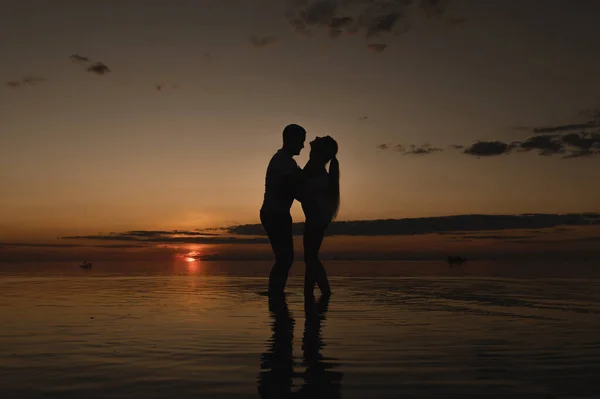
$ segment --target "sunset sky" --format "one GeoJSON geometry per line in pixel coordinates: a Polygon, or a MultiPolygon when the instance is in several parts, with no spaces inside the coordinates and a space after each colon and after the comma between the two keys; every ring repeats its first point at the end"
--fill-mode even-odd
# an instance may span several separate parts
{"type": "MultiPolygon", "coordinates": [[[[383,259],[389,254],[543,252],[549,249],[595,254],[600,246],[600,67],[599,2],[594,0],[484,1],[471,0],[293,1],[278,0],[136,1],[6,1],[0,15],[0,104],[0,260],[42,259],[70,252],[74,256],[134,251],[139,257],[176,253],[196,252],[270,256],[263,232],[251,225],[246,232],[236,226],[257,223],[268,160],[281,145],[281,131],[288,122],[305,126],[309,139],[329,134],[339,142],[342,202],[338,221],[396,220],[396,229],[369,221],[354,229],[343,224],[324,250],[341,257],[360,253],[383,259]],[[447,218],[460,215],[513,215],[534,213],[525,224],[507,218],[483,220],[447,218]]],[[[294,221],[304,221],[299,203],[293,206],[294,221]]],[[[309,157],[306,149],[296,160],[302,167],[309,157]]]]}

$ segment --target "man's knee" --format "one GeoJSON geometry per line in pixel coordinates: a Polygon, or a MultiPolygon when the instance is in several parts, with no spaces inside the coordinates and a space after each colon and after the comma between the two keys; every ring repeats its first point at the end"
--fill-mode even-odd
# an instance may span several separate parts
{"type": "Polygon", "coordinates": [[[286,251],[282,251],[277,254],[276,259],[277,263],[281,265],[281,267],[285,267],[290,268],[292,265],[294,261],[294,254],[293,250],[288,251],[287,249],[286,251]]]}

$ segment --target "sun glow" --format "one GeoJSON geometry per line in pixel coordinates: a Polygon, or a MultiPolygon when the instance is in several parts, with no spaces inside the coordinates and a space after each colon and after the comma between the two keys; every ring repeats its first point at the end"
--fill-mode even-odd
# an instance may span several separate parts
{"type": "Polygon", "coordinates": [[[194,262],[197,260],[193,257],[185,257],[185,261],[188,262],[194,262]]]}

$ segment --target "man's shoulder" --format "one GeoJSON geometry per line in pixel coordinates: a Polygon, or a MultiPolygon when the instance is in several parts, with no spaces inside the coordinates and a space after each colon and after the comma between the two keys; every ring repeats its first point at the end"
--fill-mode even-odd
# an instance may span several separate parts
{"type": "Polygon", "coordinates": [[[293,157],[289,154],[281,150],[280,150],[275,153],[271,159],[269,166],[279,169],[297,168],[298,166],[296,162],[293,157]]]}

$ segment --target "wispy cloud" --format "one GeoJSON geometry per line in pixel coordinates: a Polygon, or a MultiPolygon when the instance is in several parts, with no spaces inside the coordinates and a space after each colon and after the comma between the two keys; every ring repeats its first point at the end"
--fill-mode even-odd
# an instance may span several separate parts
{"type": "MultiPolygon", "coordinates": [[[[507,142],[500,140],[492,140],[488,141],[478,140],[468,145],[454,144],[447,146],[452,149],[461,150],[463,154],[478,157],[491,157],[508,154],[532,152],[544,157],[559,156],[563,159],[568,159],[588,157],[600,155],[600,110],[592,109],[581,113],[588,119],[581,122],[568,124],[533,127],[514,127],[515,130],[530,132],[531,136],[527,137],[520,141],[507,142]]],[[[376,148],[380,150],[394,149],[401,153],[427,154],[442,149],[431,147],[426,148],[413,145],[396,144],[395,146],[390,144],[380,145],[376,148]],[[415,149],[412,153],[409,149],[415,149]]]]}
{"type": "Polygon", "coordinates": [[[92,248],[115,249],[122,249],[143,248],[147,248],[147,245],[123,244],[107,244],[95,245],[73,244],[44,243],[37,243],[15,242],[0,242],[0,248],[68,248],[92,248]]]}
{"type": "Polygon", "coordinates": [[[89,57],[78,54],[74,54],[69,57],[74,63],[85,65],[87,66],[86,71],[100,75],[104,75],[111,72],[110,68],[102,62],[96,61],[98,62],[93,62],[89,57]]]}
{"type": "Polygon", "coordinates": [[[101,62],[96,62],[88,67],[87,70],[89,72],[95,73],[99,75],[105,75],[105,74],[110,72],[110,70],[107,65],[101,62]]]}
{"type": "MultiPolygon", "coordinates": [[[[108,241],[123,241],[150,244],[167,243],[190,244],[261,244],[268,243],[267,239],[263,237],[251,238],[243,238],[221,235],[213,233],[198,231],[157,231],[135,230],[131,231],[113,233],[92,235],[74,236],[66,236],[61,238],[67,240],[85,240],[108,241]]],[[[263,236],[264,233],[258,234],[263,236]]]]}
{"type": "Polygon", "coordinates": [[[78,63],[88,63],[92,61],[87,57],[78,54],[74,54],[70,56],[70,58],[71,60],[78,63]]]}
{"type": "Polygon", "coordinates": [[[377,53],[381,53],[387,48],[387,44],[379,43],[373,43],[371,44],[367,44],[367,48],[371,51],[377,53]]]}
{"type": "Polygon", "coordinates": [[[400,153],[404,155],[427,155],[442,151],[444,150],[440,148],[432,147],[431,144],[427,143],[420,145],[416,145],[412,144],[407,146],[406,147],[400,144],[392,145],[384,143],[377,145],[377,149],[382,150],[392,150],[400,153]]]}
{"type": "Polygon", "coordinates": [[[47,81],[47,79],[42,77],[32,76],[26,76],[26,77],[16,80],[11,80],[6,83],[7,86],[11,88],[18,88],[24,86],[34,86],[47,81]]]}
{"type": "MultiPolygon", "coordinates": [[[[456,16],[449,16],[447,10],[447,0],[421,0],[417,1],[405,0],[292,0],[288,2],[287,19],[296,32],[306,35],[311,35],[314,31],[325,30],[330,37],[335,38],[347,35],[360,34],[368,39],[381,36],[385,34],[401,34],[407,32],[410,28],[411,15],[418,12],[432,18],[438,18],[447,17],[446,25],[454,27],[464,24],[464,19],[456,16]]],[[[380,52],[386,49],[381,47],[367,47],[373,51],[380,52]]]]}
{"type": "Polygon", "coordinates": [[[500,141],[477,141],[468,147],[464,149],[464,153],[469,155],[480,156],[495,156],[509,153],[514,147],[510,144],[505,143],[500,141]]]}
{"type": "MultiPolygon", "coordinates": [[[[328,230],[327,235],[352,236],[388,236],[460,233],[479,231],[489,231],[530,229],[542,229],[569,226],[595,226],[600,225],[600,213],[584,213],[582,214],[529,214],[507,215],[463,215],[436,217],[375,220],[341,221],[332,223],[328,230]]],[[[226,228],[229,234],[240,235],[249,235],[256,236],[265,234],[261,224],[250,224],[233,226],[226,228]]],[[[293,230],[295,235],[301,235],[303,223],[294,223],[293,230]]]]}
{"type": "Polygon", "coordinates": [[[180,88],[181,86],[178,84],[173,84],[161,83],[155,85],[155,90],[157,91],[176,90],[180,88]]]}
{"type": "Polygon", "coordinates": [[[261,37],[256,36],[252,35],[254,36],[250,36],[250,41],[253,46],[259,48],[265,47],[272,44],[276,43],[278,40],[276,36],[272,35],[261,37]]]}

